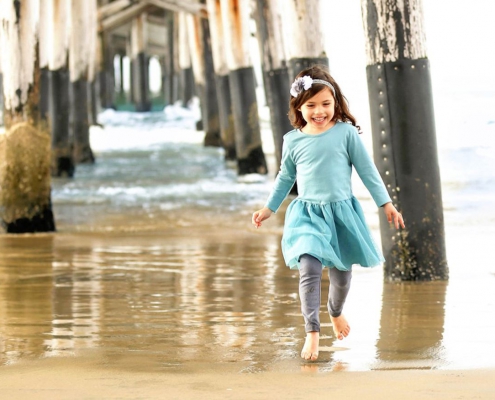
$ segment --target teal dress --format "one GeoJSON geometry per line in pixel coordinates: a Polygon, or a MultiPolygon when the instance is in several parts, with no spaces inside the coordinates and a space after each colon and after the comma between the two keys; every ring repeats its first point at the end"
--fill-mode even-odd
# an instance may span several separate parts
{"type": "Polygon", "coordinates": [[[299,269],[299,259],[302,254],[309,254],[320,260],[324,267],[335,267],[340,270],[348,271],[356,264],[366,267],[376,266],[384,261],[383,255],[376,245],[367,226],[361,206],[352,193],[351,178],[353,165],[378,207],[392,201],[371,158],[365,148],[355,127],[347,123],[337,122],[333,127],[322,133],[314,135],[306,134],[297,129],[287,133],[284,137],[281,166],[271,193],[265,206],[275,213],[289,193],[297,178],[298,197],[292,201],[286,212],[284,230],[282,241],[282,252],[287,265],[292,269],[299,269]]]}

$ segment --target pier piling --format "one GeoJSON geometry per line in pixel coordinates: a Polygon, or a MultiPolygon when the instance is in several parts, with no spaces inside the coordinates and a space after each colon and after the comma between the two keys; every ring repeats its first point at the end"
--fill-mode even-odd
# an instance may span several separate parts
{"type": "Polygon", "coordinates": [[[264,86],[269,107],[272,133],[275,146],[276,165],[278,172],[281,161],[283,138],[284,134],[293,129],[288,118],[288,112],[290,95],[289,92],[290,84],[289,71],[286,59],[280,11],[279,5],[277,0],[256,0],[256,19],[258,39],[262,61],[262,65],[264,86]]]}
{"type": "Polygon", "coordinates": [[[187,23],[186,14],[181,12],[182,13],[178,13],[177,23],[178,35],[178,56],[179,78],[179,88],[180,86],[179,98],[182,102],[182,106],[186,106],[191,101],[195,93],[195,87],[194,74],[192,69],[190,52],[189,48],[189,44],[187,23]]]}
{"type": "Polygon", "coordinates": [[[236,159],[235,140],[235,130],[229,79],[229,70],[226,57],[224,42],[224,35],[221,11],[221,4],[220,0],[207,0],[208,20],[209,18],[213,60],[215,75],[215,81],[218,100],[221,138],[223,146],[225,150],[225,159],[232,161],[236,159]]]}
{"type": "Polygon", "coordinates": [[[2,16],[0,20],[0,45],[3,53],[9,56],[0,58],[4,80],[4,118],[5,132],[0,134],[0,220],[8,233],[47,232],[56,230],[51,201],[50,174],[50,137],[46,124],[41,124],[40,103],[40,85],[38,11],[40,4],[39,0],[25,0],[21,2],[7,2],[3,4],[2,16]]]}
{"type": "Polygon", "coordinates": [[[249,20],[250,13],[249,0],[221,0],[222,19],[227,60],[227,64],[229,68],[229,79],[235,130],[235,140],[238,174],[243,175],[251,173],[268,174],[267,165],[262,146],[256,94],[256,82],[254,70],[250,55],[249,48],[250,37],[249,20]]]}
{"type": "Polygon", "coordinates": [[[291,82],[301,70],[319,64],[328,66],[329,62],[325,50],[324,35],[321,27],[320,6],[320,0],[300,0],[296,1],[288,1],[282,9],[282,13],[284,32],[284,36],[287,40],[286,45],[287,57],[289,60],[289,71],[291,82]]]}
{"type": "Polygon", "coordinates": [[[86,2],[81,2],[77,0],[72,0],[70,13],[71,31],[69,46],[69,57],[70,79],[69,85],[70,113],[70,133],[74,139],[73,154],[75,163],[94,163],[95,159],[90,146],[89,135],[89,116],[88,97],[89,93],[88,80],[90,57],[90,52],[92,49],[90,35],[85,32],[89,27],[96,26],[96,22],[91,20],[92,16],[96,17],[96,13],[93,14],[92,8],[96,6],[96,0],[89,0],[86,2]]]}
{"type": "Polygon", "coordinates": [[[429,61],[426,52],[421,0],[410,0],[405,2],[385,0],[362,0],[362,14],[366,38],[368,88],[372,121],[373,146],[375,162],[385,182],[394,204],[404,214],[406,229],[398,232],[390,226],[383,214],[379,215],[383,250],[386,259],[385,268],[385,279],[393,281],[424,280],[424,281],[448,279],[448,270],[446,258],[442,199],[436,140],[429,61]]]}
{"type": "Polygon", "coordinates": [[[149,92],[149,71],[148,56],[146,52],[147,34],[147,22],[145,13],[143,13],[132,20],[131,29],[131,54],[132,84],[133,100],[136,111],[151,111],[151,104],[149,92]]]}
{"type": "Polygon", "coordinates": [[[47,46],[50,50],[48,54],[49,84],[49,116],[52,148],[51,163],[51,176],[60,176],[73,177],[75,169],[73,154],[73,140],[70,136],[69,129],[69,72],[67,63],[69,40],[69,30],[70,0],[48,0],[47,9],[50,13],[46,24],[40,23],[40,28],[46,31],[47,46]]]}
{"type": "Polygon", "coordinates": [[[214,77],[213,59],[210,38],[210,34],[208,20],[191,14],[186,16],[188,31],[189,48],[195,81],[196,91],[200,100],[203,128],[205,132],[204,145],[220,147],[221,143],[219,119],[218,101],[214,77]]]}

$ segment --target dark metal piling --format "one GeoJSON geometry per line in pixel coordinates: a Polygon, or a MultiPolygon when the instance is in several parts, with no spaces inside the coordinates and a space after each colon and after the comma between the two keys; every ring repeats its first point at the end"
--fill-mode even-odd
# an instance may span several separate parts
{"type": "Polygon", "coordinates": [[[395,281],[421,280],[426,281],[448,279],[448,269],[446,257],[441,186],[437,152],[429,61],[426,52],[421,0],[410,0],[401,5],[395,0],[362,0],[362,11],[365,30],[368,61],[367,72],[372,125],[374,158],[395,205],[403,213],[407,229],[399,231],[391,227],[384,216],[380,216],[382,246],[386,258],[385,269],[385,279],[395,281]]]}

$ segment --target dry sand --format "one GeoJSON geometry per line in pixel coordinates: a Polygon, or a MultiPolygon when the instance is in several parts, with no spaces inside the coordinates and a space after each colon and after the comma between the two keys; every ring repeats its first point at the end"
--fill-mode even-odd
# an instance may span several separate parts
{"type": "Polygon", "coordinates": [[[91,360],[49,359],[2,367],[0,374],[1,378],[0,391],[2,399],[186,399],[305,399],[309,398],[388,399],[414,400],[423,399],[447,400],[456,399],[495,399],[495,370],[450,371],[442,370],[412,370],[349,372],[341,371],[321,373],[312,371],[310,366],[298,373],[271,372],[252,374],[245,374],[211,370],[207,373],[204,365],[198,367],[198,371],[185,373],[133,372],[128,368],[117,370],[95,365],[91,360]]]}

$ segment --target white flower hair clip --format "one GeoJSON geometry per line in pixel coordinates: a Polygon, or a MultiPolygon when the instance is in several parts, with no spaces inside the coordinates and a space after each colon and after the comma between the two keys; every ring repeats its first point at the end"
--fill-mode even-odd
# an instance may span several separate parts
{"type": "Polygon", "coordinates": [[[334,97],[335,99],[335,89],[332,84],[326,81],[319,79],[313,79],[308,75],[301,77],[297,78],[293,83],[290,90],[290,93],[292,96],[297,98],[300,93],[304,90],[308,90],[312,87],[313,83],[323,84],[329,87],[332,91],[334,97]]]}

